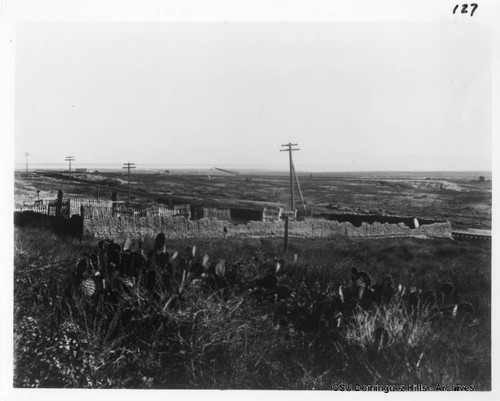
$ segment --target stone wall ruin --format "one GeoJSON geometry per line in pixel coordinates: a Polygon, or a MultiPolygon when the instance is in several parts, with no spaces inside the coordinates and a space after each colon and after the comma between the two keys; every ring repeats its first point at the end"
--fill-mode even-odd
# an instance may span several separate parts
{"type": "MultiPolygon", "coordinates": [[[[164,232],[168,239],[209,238],[220,238],[283,237],[285,228],[284,221],[265,222],[259,221],[250,221],[245,224],[235,224],[231,222],[208,218],[197,220],[189,220],[181,216],[167,217],[151,217],[124,216],[120,217],[109,217],[97,219],[83,219],[83,236],[96,238],[133,237],[154,236],[160,232],[164,232]]],[[[364,222],[357,226],[350,222],[312,218],[308,218],[301,221],[289,221],[289,236],[300,238],[320,238],[325,239],[343,236],[354,238],[420,237],[425,238],[451,238],[451,224],[447,222],[436,222],[421,225],[417,228],[412,228],[403,222],[395,224],[375,222],[371,223],[364,222]]]]}
{"type": "MultiPolygon", "coordinates": [[[[162,231],[169,239],[245,237],[284,237],[285,222],[267,210],[203,208],[200,213],[187,205],[174,206],[173,210],[162,208],[151,210],[130,210],[123,208],[114,208],[111,202],[81,199],[69,199],[63,202],[61,191],[58,200],[49,202],[48,206],[38,210],[34,206],[21,209],[15,213],[16,225],[36,225],[49,226],[59,231],[80,237],[93,238],[137,237],[154,236],[162,231]],[[56,212],[56,216],[50,216],[53,205],[56,212]],[[194,216],[191,216],[190,210],[195,210],[194,216]],[[67,206],[64,214],[62,206],[67,206]]],[[[452,238],[450,222],[400,216],[350,214],[330,214],[312,217],[303,216],[297,220],[293,215],[289,222],[289,236],[300,238],[321,238],[325,239],[343,236],[354,238],[421,237],[430,238],[452,238]]],[[[279,215],[286,212],[280,210],[279,215]]]]}

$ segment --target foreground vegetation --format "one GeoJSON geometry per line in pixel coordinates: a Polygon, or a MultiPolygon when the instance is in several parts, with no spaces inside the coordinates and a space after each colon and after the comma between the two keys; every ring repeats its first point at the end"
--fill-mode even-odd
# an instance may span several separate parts
{"type": "MultiPolygon", "coordinates": [[[[207,253],[214,259],[224,259],[239,275],[229,292],[222,293],[188,285],[177,308],[161,312],[139,302],[132,295],[111,306],[102,300],[96,301],[68,292],[68,281],[81,253],[96,251],[97,241],[80,242],[70,239],[62,239],[47,231],[28,227],[15,230],[14,315],[15,363],[14,386],[21,387],[162,388],[291,389],[331,389],[336,383],[389,384],[421,383],[429,386],[462,384],[473,385],[475,389],[486,390],[491,388],[491,323],[490,245],[485,243],[461,243],[449,240],[398,239],[351,241],[341,237],[334,241],[292,240],[290,253],[285,256],[287,271],[283,279],[294,295],[285,301],[260,300],[250,291],[256,279],[266,273],[265,261],[281,254],[281,240],[257,240],[194,241],[200,254],[207,253]],[[423,288],[437,289],[442,282],[451,282],[474,308],[474,316],[466,319],[452,319],[424,308],[413,314],[401,297],[388,304],[367,310],[360,309],[338,329],[322,323],[321,306],[350,274],[352,266],[364,270],[378,283],[389,273],[396,283],[423,288]],[[283,315],[300,307],[308,318],[298,324],[283,324],[283,315]],[[387,337],[378,337],[380,327],[387,337]],[[298,257],[296,263],[291,263],[294,252],[298,257]]],[[[182,250],[187,245],[186,241],[168,242],[168,248],[182,250]]],[[[145,249],[151,249],[154,241],[145,238],[145,249]]]]}

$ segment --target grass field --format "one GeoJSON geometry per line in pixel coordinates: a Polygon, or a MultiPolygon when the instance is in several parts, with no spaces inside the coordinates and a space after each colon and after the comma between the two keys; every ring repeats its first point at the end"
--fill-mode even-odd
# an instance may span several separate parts
{"type": "MultiPolygon", "coordinates": [[[[301,173],[299,177],[306,206],[315,213],[326,213],[349,212],[411,216],[450,221],[453,228],[491,229],[491,215],[492,197],[491,174],[479,173],[380,173],[301,173]],[[479,181],[479,174],[486,175],[486,181],[479,181]]],[[[155,172],[137,171],[131,177],[132,203],[143,206],[168,203],[171,198],[177,203],[198,204],[213,206],[262,208],[266,206],[280,206],[289,207],[289,177],[285,174],[246,174],[238,175],[216,174],[212,171],[168,174],[155,172]]],[[[33,172],[28,178],[21,173],[16,174],[15,204],[33,203],[39,190],[41,199],[55,199],[60,188],[68,196],[75,195],[96,198],[98,193],[101,199],[111,199],[111,191],[118,191],[119,200],[127,200],[127,177],[121,172],[110,172],[95,174],[81,173],[73,174],[71,186],[68,181],[68,175],[61,172],[49,171],[45,172],[33,172]]],[[[301,205],[296,192],[297,208],[301,205]]]]}
{"type": "MultiPolygon", "coordinates": [[[[213,260],[224,258],[235,277],[226,293],[189,284],[175,308],[161,312],[154,300],[140,300],[138,296],[125,296],[115,303],[86,298],[68,291],[68,280],[81,253],[96,251],[96,241],[79,242],[36,228],[25,227],[15,229],[14,291],[15,387],[249,389],[331,389],[336,383],[389,384],[421,383],[427,386],[465,384],[480,390],[491,390],[491,248],[489,243],[462,243],[450,240],[397,239],[352,241],[342,237],[332,241],[292,240],[288,255],[281,254],[282,241],[266,239],[219,241],[194,241],[200,255],[207,252],[213,260]],[[337,329],[327,325],[322,306],[330,300],[338,285],[348,278],[352,266],[366,271],[376,283],[389,273],[397,284],[437,290],[440,284],[450,282],[474,308],[474,315],[463,319],[455,319],[423,309],[414,314],[409,311],[403,297],[389,304],[364,310],[359,309],[337,329]],[[250,291],[256,278],[266,273],[266,260],[283,255],[288,263],[279,281],[290,287],[294,295],[285,301],[259,300],[250,291]],[[377,336],[378,328],[383,328],[388,336],[382,343],[377,336]],[[291,312],[296,313],[296,318],[284,322],[291,312]],[[298,255],[296,264],[291,263],[294,252],[298,255]]],[[[184,250],[187,242],[176,241],[167,243],[168,249],[184,250]]],[[[145,250],[153,248],[153,238],[145,238],[145,250]]]]}
{"type": "MultiPolygon", "coordinates": [[[[77,291],[69,291],[68,282],[82,253],[96,253],[97,240],[79,241],[33,227],[15,228],[14,293],[15,387],[125,388],[330,389],[338,383],[454,385],[465,384],[480,390],[491,390],[491,243],[414,239],[352,240],[342,237],[331,241],[291,239],[289,254],[283,255],[281,239],[195,240],[199,260],[207,252],[212,260],[224,259],[234,278],[224,292],[208,286],[189,284],[173,308],[164,309],[159,300],[128,293],[110,303],[102,298],[87,298],[77,291]],[[338,286],[348,280],[353,266],[368,273],[375,284],[391,274],[395,284],[439,292],[441,284],[449,282],[474,310],[473,316],[452,319],[450,312],[421,308],[416,314],[402,295],[389,304],[354,310],[337,329],[327,306],[339,297],[338,286]],[[284,257],[287,263],[279,283],[291,290],[292,296],[286,300],[259,299],[252,290],[256,279],[266,274],[268,262],[275,257],[284,257]],[[296,252],[297,262],[291,263],[296,252]]],[[[491,229],[491,174],[481,183],[477,173],[366,173],[322,174],[298,174],[306,204],[315,213],[355,212],[402,215],[449,220],[454,228],[491,229]]],[[[212,171],[167,174],[137,170],[132,177],[132,202],[144,206],[170,202],[240,207],[286,206],[289,201],[288,176],[281,174],[216,174],[212,171]]],[[[69,196],[110,198],[113,190],[124,200],[127,195],[126,177],[120,172],[74,173],[71,185],[63,172],[51,171],[15,175],[15,206],[32,203],[36,198],[55,199],[60,188],[69,196]]],[[[182,251],[188,245],[184,240],[168,242],[168,249],[182,251]]],[[[153,238],[145,238],[145,250],[153,247],[153,238]]]]}

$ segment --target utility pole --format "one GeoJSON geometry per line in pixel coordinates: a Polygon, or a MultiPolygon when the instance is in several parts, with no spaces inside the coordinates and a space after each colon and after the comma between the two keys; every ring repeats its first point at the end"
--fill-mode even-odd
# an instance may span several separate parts
{"type": "Polygon", "coordinates": [[[290,216],[286,215],[285,220],[285,229],[284,246],[284,251],[285,253],[288,252],[288,240],[289,222],[289,217],[290,216]]]}
{"type": "Polygon", "coordinates": [[[71,184],[71,162],[75,160],[76,159],[72,156],[66,156],[65,161],[68,161],[69,163],[69,180],[71,184]]]}
{"type": "Polygon", "coordinates": [[[128,171],[128,204],[130,204],[130,171],[131,169],[135,169],[135,163],[124,163],[124,167],[121,168],[129,170],[128,171]]]}
{"type": "Polygon", "coordinates": [[[26,175],[28,175],[28,160],[29,156],[30,156],[32,155],[28,152],[25,152],[26,162],[26,175]]]}
{"type": "Polygon", "coordinates": [[[293,177],[294,173],[293,161],[291,152],[301,150],[297,148],[293,148],[293,146],[297,146],[297,144],[287,143],[289,144],[281,145],[281,146],[287,148],[285,149],[281,149],[280,151],[284,152],[289,152],[290,174],[290,180],[291,202],[291,210],[293,211],[295,210],[294,195],[293,177]]]}

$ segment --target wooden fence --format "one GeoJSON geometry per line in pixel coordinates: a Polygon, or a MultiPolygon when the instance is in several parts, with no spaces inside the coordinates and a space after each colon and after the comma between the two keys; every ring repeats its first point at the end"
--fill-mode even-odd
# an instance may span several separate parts
{"type": "Polygon", "coordinates": [[[77,214],[80,215],[82,206],[88,210],[91,208],[96,210],[93,214],[106,215],[106,213],[111,214],[111,210],[113,206],[113,202],[110,200],[101,200],[81,198],[69,198],[70,206],[70,214],[73,215],[77,214]]]}
{"type": "MultiPolygon", "coordinates": [[[[58,199],[45,201],[46,205],[43,205],[43,201],[39,201],[32,205],[25,205],[15,210],[20,212],[25,211],[32,211],[36,213],[67,218],[76,215],[81,216],[86,219],[98,219],[108,217],[132,216],[139,217],[165,217],[182,216],[188,219],[215,218],[219,220],[231,221],[233,217],[233,210],[237,218],[239,209],[198,207],[192,207],[189,205],[174,205],[171,207],[161,207],[139,208],[128,207],[122,202],[107,200],[101,200],[81,198],[71,198],[63,200],[62,197],[58,199]]],[[[283,213],[283,209],[264,209],[264,213],[252,210],[258,217],[253,220],[260,220],[261,216],[264,216],[262,221],[274,221],[279,220],[283,213]]]]}
{"type": "Polygon", "coordinates": [[[48,209],[49,209],[48,205],[39,205],[35,204],[33,205],[24,205],[20,207],[15,209],[16,212],[20,212],[31,211],[36,213],[48,215],[48,209]]]}
{"type": "Polygon", "coordinates": [[[79,214],[83,214],[83,217],[89,219],[97,219],[105,217],[119,217],[123,216],[148,217],[152,217],[157,216],[162,217],[183,216],[189,219],[190,217],[190,205],[178,205],[171,209],[163,207],[154,207],[142,209],[129,207],[119,204],[113,205],[111,201],[111,206],[103,205],[84,205],[80,205],[80,210],[79,214]]]}
{"type": "Polygon", "coordinates": [[[264,222],[268,222],[279,221],[281,218],[283,212],[283,208],[264,208],[262,216],[262,221],[264,222]]]}
{"type": "Polygon", "coordinates": [[[290,221],[296,220],[297,216],[297,210],[293,211],[289,210],[285,210],[282,208],[264,208],[262,217],[262,221],[265,222],[269,222],[278,221],[285,218],[286,217],[288,217],[290,221]]]}
{"type": "Polygon", "coordinates": [[[297,217],[297,209],[293,211],[291,210],[283,210],[281,214],[281,218],[284,218],[288,216],[289,220],[295,220],[297,217]]]}
{"type": "Polygon", "coordinates": [[[202,211],[203,212],[202,217],[205,218],[215,218],[219,220],[225,220],[230,221],[231,219],[231,210],[229,209],[213,208],[203,208],[202,211]]]}

